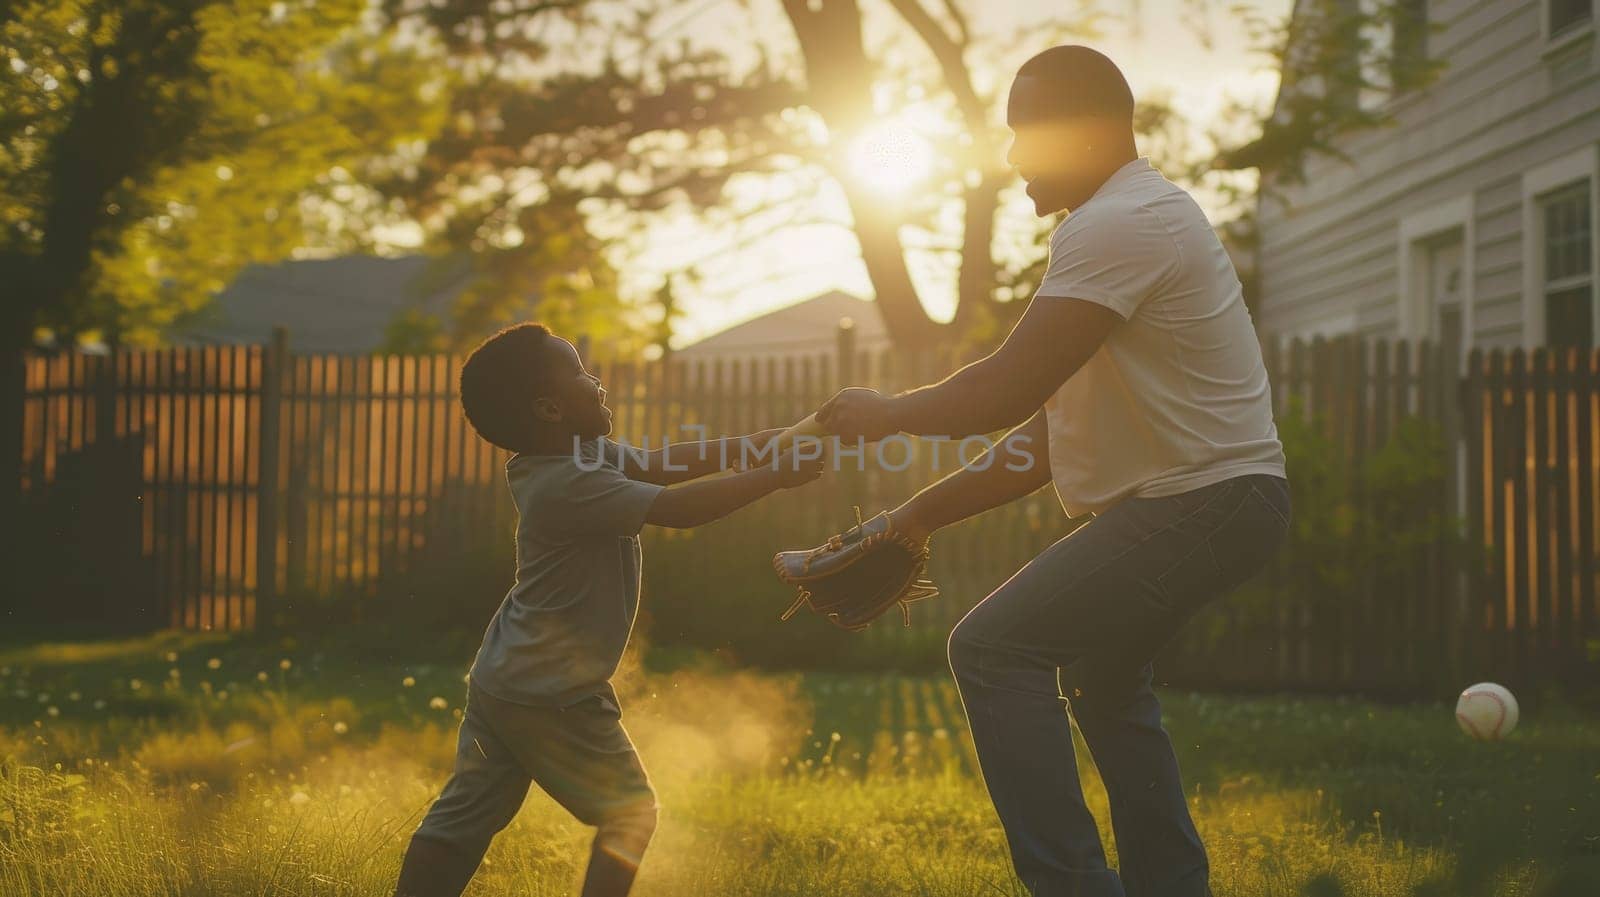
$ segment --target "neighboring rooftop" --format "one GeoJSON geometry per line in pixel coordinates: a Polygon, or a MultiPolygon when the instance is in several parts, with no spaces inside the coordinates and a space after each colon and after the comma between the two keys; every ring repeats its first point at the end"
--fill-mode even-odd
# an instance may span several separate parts
{"type": "Polygon", "coordinates": [[[267,343],[275,326],[287,328],[291,347],[300,352],[371,352],[379,349],[389,324],[403,311],[412,307],[431,315],[447,318],[450,305],[470,277],[465,265],[440,258],[418,255],[393,258],[350,256],[249,266],[204,310],[173,331],[172,341],[179,344],[267,343]]]}
{"type": "Polygon", "coordinates": [[[836,290],[794,304],[776,309],[706,337],[677,351],[676,356],[687,360],[832,354],[836,350],[841,319],[852,320],[858,350],[875,350],[889,347],[889,337],[875,304],[836,290]]]}

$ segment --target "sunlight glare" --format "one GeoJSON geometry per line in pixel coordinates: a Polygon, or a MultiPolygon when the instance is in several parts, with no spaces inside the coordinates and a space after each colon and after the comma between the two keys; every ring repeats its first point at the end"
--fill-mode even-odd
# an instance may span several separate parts
{"type": "Polygon", "coordinates": [[[855,178],[871,188],[888,193],[900,193],[924,180],[931,173],[933,158],[931,146],[918,132],[902,124],[885,121],[869,128],[857,136],[850,145],[848,158],[850,171],[855,178]]]}

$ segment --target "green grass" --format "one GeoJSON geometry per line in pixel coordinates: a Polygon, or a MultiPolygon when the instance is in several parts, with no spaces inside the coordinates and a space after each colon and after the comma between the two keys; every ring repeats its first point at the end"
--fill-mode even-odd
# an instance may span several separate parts
{"type": "MultiPolygon", "coordinates": [[[[0,648],[0,895],[387,895],[406,839],[448,770],[466,658],[409,664],[370,644],[323,637],[315,645],[165,634],[144,639],[0,648]]],[[[1168,692],[1163,696],[1219,895],[1592,895],[1600,893],[1600,720],[1545,701],[1504,744],[1474,744],[1456,730],[1448,707],[1280,697],[1238,698],[1168,692]]],[[[974,763],[959,702],[947,678],[736,672],[699,665],[652,673],[631,662],[621,679],[628,723],[661,794],[664,818],[635,892],[640,895],[1021,895],[974,763]]],[[[588,832],[537,794],[493,848],[469,895],[566,895],[574,892],[588,832]]],[[[1086,767],[1090,803],[1104,820],[1104,792],[1086,767]]]]}

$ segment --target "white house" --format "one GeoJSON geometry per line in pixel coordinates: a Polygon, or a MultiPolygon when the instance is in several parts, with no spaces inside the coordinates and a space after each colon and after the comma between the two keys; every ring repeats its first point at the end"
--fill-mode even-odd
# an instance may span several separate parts
{"type": "Polygon", "coordinates": [[[1308,162],[1304,184],[1279,184],[1265,171],[1259,213],[1260,328],[1269,337],[1356,334],[1434,339],[1457,352],[1471,346],[1600,345],[1600,248],[1594,223],[1600,200],[1600,43],[1596,36],[1598,0],[1413,0],[1415,15],[1426,15],[1430,28],[1414,48],[1445,65],[1436,80],[1421,91],[1367,98],[1392,112],[1394,125],[1343,137],[1338,147],[1348,159],[1317,157],[1308,162]]]}

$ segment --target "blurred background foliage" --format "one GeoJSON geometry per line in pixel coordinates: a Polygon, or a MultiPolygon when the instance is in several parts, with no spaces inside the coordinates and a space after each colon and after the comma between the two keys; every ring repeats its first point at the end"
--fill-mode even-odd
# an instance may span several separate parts
{"type": "Polygon", "coordinates": [[[13,356],[43,332],[55,340],[150,345],[203,306],[246,264],[334,254],[415,252],[470,261],[477,276],[443,317],[402,313],[385,335],[384,350],[460,349],[504,322],[537,315],[615,355],[664,346],[675,321],[667,280],[692,291],[703,266],[775,231],[826,224],[852,235],[882,315],[899,346],[958,341],[989,345],[1005,333],[1040,274],[1049,221],[1009,220],[1004,209],[1020,195],[1004,157],[1003,100],[1010,70],[1041,47],[1139,28],[1142,16],[1180,16],[1196,42],[1209,47],[1219,29],[1245,34],[1266,67],[1282,69],[1287,90],[1273,110],[1243,97],[1202,121],[1161,91],[1142,98],[1137,123],[1145,149],[1172,178],[1223,197],[1219,228],[1247,253],[1256,169],[1291,176],[1308,154],[1330,152],[1334,134],[1384,124],[1384,114],[1358,101],[1363,91],[1411,87],[1432,75],[1404,52],[1418,33],[1404,19],[1410,3],[1306,2],[1291,21],[1243,5],[1222,15],[1198,0],[1159,9],[1085,2],[1044,7],[1014,27],[980,4],[918,0],[730,0],[713,36],[700,25],[711,4],[650,0],[506,0],[494,3],[391,0],[19,0],[0,13],[0,276],[16,297],[0,311],[0,355],[13,356]],[[851,167],[852,147],[889,125],[931,154],[916,188],[886,198],[851,167]],[[646,253],[645,234],[717,234],[714,252],[668,252],[667,274],[641,286],[633,261],[646,253]],[[929,296],[912,271],[928,266],[946,272],[951,296],[929,296]],[[834,197],[843,215],[815,220],[817,196],[834,197]],[[954,310],[947,321],[929,315],[930,304],[954,310]]]}

